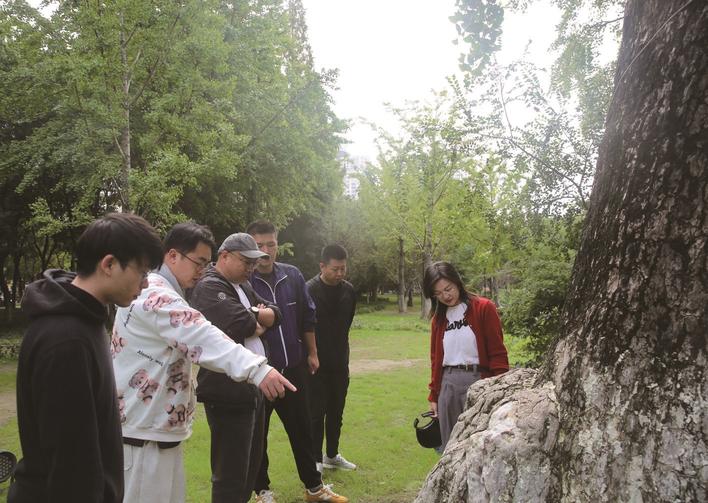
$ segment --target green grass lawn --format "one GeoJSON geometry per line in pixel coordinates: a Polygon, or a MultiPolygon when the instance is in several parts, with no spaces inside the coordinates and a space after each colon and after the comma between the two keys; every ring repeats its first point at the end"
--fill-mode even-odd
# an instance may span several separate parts
{"type": "MultiPolygon", "coordinates": [[[[417,414],[427,410],[427,386],[429,379],[429,323],[419,318],[418,309],[414,308],[407,314],[397,314],[393,302],[386,310],[356,315],[351,334],[351,379],[340,446],[341,453],[359,466],[355,472],[325,471],[324,482],[334,484],[334,490],[349,497],[354,502],[398,503],[411,501],[438,457],[432,450],[422,448],[417,444],[412,423],[417,414]]],[[[271,489],[275,492],[279,503],[302,501],[303,489],[299,480],[286,434],[275,413],[270,424],[269,448],[271,489]]],[[[210,501],[209,432],[201,404],[194,425],[194,433],[185,445],[188,503],[201,503],[210,501]]],[[[20,453],[16,419],[11,419],[0,427],[0,448],[20,453]]],[[[11,392],[14,387],[14,367],[10,364],[0,365],[0,393],[11,392]]],[[[505,337],[512,364],[524,360],[523,341],[505,337]]]]}

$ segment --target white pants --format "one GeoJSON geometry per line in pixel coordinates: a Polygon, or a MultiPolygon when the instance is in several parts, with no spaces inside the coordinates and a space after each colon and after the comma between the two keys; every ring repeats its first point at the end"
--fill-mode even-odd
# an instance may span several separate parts
{"type": "Polygon", "coordinates": [[[182,444],[168,449],[160,449],[155,442],[147,442],[142,448],[123,444],[125,489],[123,503],[185,503],[185,483],[182,444]]]}

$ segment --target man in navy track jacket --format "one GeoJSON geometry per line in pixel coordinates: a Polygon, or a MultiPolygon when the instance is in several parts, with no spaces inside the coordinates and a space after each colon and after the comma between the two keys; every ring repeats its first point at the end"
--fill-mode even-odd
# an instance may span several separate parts
{"type": "Polygon", "coordinates": [[[305,495],[307,501],[327,501],[346,503],[347,498],[334,494],[328,486],[323,486],[321,476],[312,447],[311,423],[307,388],[310,374],[315,373],[319,367],[314,331],[315,321],[315,306],[308,293],[303,275],[295,266],[275,261],[278,249],[277,232],[272,223],[260,220],[250,224],[245,231],[255,239],[260,250],[269,256],[260,259],[251,277],[251,284],[258,295],[278,306],[282,316],[280,325],[270,329],[264,334],[269,348],[269,364],[280,371],[297,387],[298,393],[287,393],[284,398],[266,403],[265,433],[264,450],[260,470],[256,480],[255,490],[257,497],[272,497],[268,474],[267,435],[271,413],[275,410],[280,418],[288,435],[300,479],[308,490],[305,495]]]}

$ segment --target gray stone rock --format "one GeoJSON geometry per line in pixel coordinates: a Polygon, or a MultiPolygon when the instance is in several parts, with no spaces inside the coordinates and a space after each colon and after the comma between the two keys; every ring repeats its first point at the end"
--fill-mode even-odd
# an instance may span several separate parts
{"type": "Polygon", "coordinates": [[[533,387],[537,374],[533,369],[515,369],[501,376],[481,380],[471,386],[467,394],[466,409],[460,416],[441,459],[428,476],[416,500],[417,503],[444,502],[539,502],[546,501],[551,477],[550,458],[558,432],[558,408],[553,384],[548,382],[539,387],[533,387]]]}

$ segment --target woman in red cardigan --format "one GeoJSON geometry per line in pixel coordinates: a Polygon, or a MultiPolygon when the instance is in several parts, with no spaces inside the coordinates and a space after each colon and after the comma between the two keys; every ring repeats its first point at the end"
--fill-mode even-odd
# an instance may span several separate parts
{"type": "Polygon", "coordinates": [[[459,274],[453,265],[447,262],[435,262],[425,270],[423,285],[424,295],[431,300],[431,378],[429,398],[430,408],[439,418],[443,450],[447,443],[452,429],[463,409],[467,390],[471,384],[480,379],[504,373],[509,369],[507,351],[504,345],[500,320],[494,303],[488,299],[472,294],[465,289],[459,274]]]}

